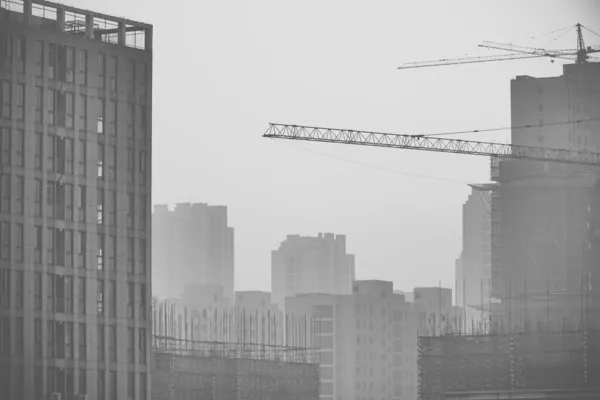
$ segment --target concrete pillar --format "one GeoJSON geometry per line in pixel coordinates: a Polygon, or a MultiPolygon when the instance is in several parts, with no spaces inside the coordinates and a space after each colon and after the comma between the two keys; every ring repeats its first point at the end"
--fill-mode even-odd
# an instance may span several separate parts
{"type": "Polygon", "coordinates": [[[118,43],[121,45],[126,45],[126,24],[123,22],[119,22],[118,29],[118,43]]]}
{"type": "Polygon", "coordinates": [[[94,31],[93,16],[89,14],[87,14],[86,17],[86,37],[89,39],[94,39],[94,31]]]}
{"type": "Polygon", "coordinates": [[[151,28],[146,28],[145,31],[145,49],[148,50],[152,50],[153,44],[153,29],[151,28]]]}
{"type": "Polygon", "coordinates": [[[57,11],[57,28],[59,32],[64,32],[65,30],[65,12],[64,8],[58,6],[57,11]]]}
{"type": "Polygon", "coordinates": [[[32,14],[32,1],[30,0],[24,0],[23,5],[24,22],[27,24],[31,24],[32,14]]]}

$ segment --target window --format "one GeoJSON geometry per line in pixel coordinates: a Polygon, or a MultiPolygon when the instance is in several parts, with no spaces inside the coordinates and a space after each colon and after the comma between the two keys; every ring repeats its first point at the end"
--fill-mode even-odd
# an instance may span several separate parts
{"type": "Polygon", "coordinates": [[[55,245],[56,247],[55,240],[55,229],[53,228],[47,228],[47,242],[46,247],[47,245],[46,252],[47,250],[46,259],[46,263],[49,265],[54,266],[55,264],[55,245]]]}
{"type": "Polygon", "coordinates": [[[80,94],[79,97],[79,130],[84,132],[87,131],[87,98],[85,94],[80,94]]]}
{"type": "Polygon", "coordinates": [[[72,47],[67,46],[65,49],[66,53],[65,52],[66,74],[65,80],[68,82],[72,82],[74,81],[75,59],[75,49],[72,47]]]}
{"type": "Polygon", "coordinates": [[[44,51],[44,43],[41,41],[37,41],[36,44],[36,49],[35,68],[35,72],[36,76],[41,77],[43,74],[44,51]]]}
{"type": "Polygon", "coordinates": [[[97,127],[97,133],[102,134],[106,131],[104,131],[105,109],[105,100],[103,99],[98,99],[98,106],[97,127]]]}
{"type": "Polygon", "coordinates": [[[148,119],[147,112],[147,107],[145,106],[140,106],[139,113],[140,122],[139,124],[139,128],[141,136],[143,137],[146,135],[147,131],[147,122],[148,124],[147,117],[148,119]]]}
{"type": "Polygon", "coordinates": [[[109,315],[112,318],[116,318],[117,314],[117,294],[116,281],[109,281],[109,295],[108,299],[109,315]]]}
{"type": "Polygon", "coordinates": [[[17,120],[24,120],[25,114],[25,88],[24,84],[17,84],[16,87],[16,116],[17,120]]]}
{"type": "Polygon", "coordinates": [[[47,124],[52,126],[56,124],[56,118],[55,120],[56,110],[56,90],[52,89],[48,89],[47,96],[47,108],[48,112],[47,116],[48,116],[47,124]]]}
{"type": "Polygon", "coordinates": [[[109,395],[111,399],[116,399],[117,397],[117,372],[115,371],[110,371],[109,379],[110,389],[110,395],[109,395]]]}
{"type": "Polygon", "coordinates": [[[15,226],[16,230],[15,235],[15,243],[16,241],[15,250],[15,262],[24,262],[24,225],[21,223],[17,223],[15,226]]]}
{"type": "Polygon", "coordinates": [[[11,281],[10,276],[11,271],[7,269],[0,269],[0,308],[5,308],[5,309],[10,307],[10,301],[11,281]]]}
{"type": "Polygon", "coordinates": [[[85,232],[77,232],[76,236],[78,237],[76,242],[77,246],[77,261],[76,266],[85,269],[86,267],[86,253],[87,249],[86,240],[87,237],[85,232]]]}
{"type": "Polygon", "coordinates": [[[50,135],[46,137],[46,145],[47,163],[47,167],[48,171],[56,171],[56,137],[50,135]]]}
{"type": "Polygon", "coordinates": [[[10,175],[0,175],[0,213],[10,213],[11,208],[10,205],[11,196],[10,175]]]}
{"type": "Polygon", "coordinates": [[[54,312],[54,305],[55,301],[54,296],[54,276],[50,274],[47,274],[46,277],[46,298],[47,296],[46,307],[47,311],[52,312],[54,312]]]}
{"type": "Polygon", "coordinates": [[[147,168],[146,161],[146,151],[140,151],[139,159],[140,165],[140,172],[141,184],[144,185],[146,184],[146,166],[147,168]]]}
{"type": "Polygon", "coordinates": [[[74,98],[74,94],[71,92],[66,92],[65,95],[65,109],[66,107],[65,114],[66,112],[65,126],[72,129],[74,126],[74,115],[75,111],[74,98]]]}
{"type": "Polygon", "coordinates": [[[10,224],[7,222],[0,222],[0,260],[10,261],[10,247],[11,239],[10,224]]]}
{"type": "Polygon", "coordinates": [[[14,131],[14,138],[13,145],[14,143],[15,154],[14,165],[20,167],[24,167],[25,157],[24,158],[25,145],[24,147],[25,141],[25,134],[24,130],[19,129],[14,131]]]}
{"type": "Polygon", "coordinates": [[[109,267],[111,270],[116,271],[116,263],[117,247],[117,243],[116,236],[112,235],[110,236],[109,237],[109,260],[108,258],[109,267]]]}
{"type": "Polygon", "coordinates": [[[97,281],[97,312],[98,316],[103,316],[104,314],[104,281],[100,279],[100,280],[97,281]]]}
{"type": "Polygon", "coordinates": [[[135,200],[135,196],[133,193],[129,193],[128,196],[128,201],[127,222],[127,228],[129,229],[133,229],[134,227],[134,220],[135,212],[134,214],[135,200]]]}
{"type": "Polygon", "coordinates": [[[79,159],[78,164],[79,164],[78,168],[80,176],[86,176],[87,152],[87,145],[85,141],[80,139],[79,144],[79,159]]]}
{"type": "Polygon", "coordinates": [[[80,73],[84,73],[84,75],[87,71],[87,51],[85,50],[79,50],[78,53],[78,60],[77,65],[78,63],[78,69],[80,73]]]}
{"type": "Polygon", "coordinates": [[[57,45],[53,43],[49,43],[48,46],[48,78],[51,79],[55,79],[56,74],[55,73],[56,68],[57,64],[57,45]]]}
{"type": "Polygon", "coordinates": [[[128,147],[127,152],[127,163],[128,177],[128,181],[129,185],[134,183],[135,169],[135,153],[134,149],[128,147]]]}
{"type": "Polygon", "coordinates": [[[22,311],[24,304],[24,271],[15,271],[15,308],[22,311]]]}
{"type": "Polygon", "coordinates": [[[84,278],[78,278],[78,294],[77,292],[78,300],[78,306],[79,314],[82,315],[86,315],[86,279],[84,278]]]}
{"type": "Polygon", "coordinates": [[[65,294],[65,313],[70,315],[74,315],[74,292],[73,277],[69,276],[64,276],[65,294]]]}
{"type": "MultiPolygon", "coordinates": [[[[117,362],[117,345],[116,340],[117,342],[116,331],[116,326],[110,326],[109,329],[109,355],[110,359],[109,360],[114,363],[117,362]]],[[[117,398],[115,397],[110,397],[113,398],[117,398]]]]}
{"type": "Polygon", "coordinates": [[[65,230],[65,266],[70,268],[74,267],[74,230],[65,230]]]}
{"type": "Polygon", "coordinates": [[[42,168],[43,146],[43,134],[37,132],[36,131],[35,136],[34,162],[35,164],[34,166],[36,170],[41,170],[42,168]]]}
{"type": "Polygon", "coordinates": [[[146,271],[146,260],[147,262],[146,255],[147,248],[146,245],[146,240],[144,239],[140,239],[139,244],[139,257],[140,267],[139,269],[141,274],[144,275],[146,271]]]}
{"type": "Polygon", "coordinates": [[[43,195],[42,182],[40,179],[36,179],[34,185],[34,216],[37,217],[41,217],[42,215],[42,197],[43,195]]]}
{"type": "Polygon", "coordinates": [[[108,103],[108,111],[107,120],[108,128],[108,132],[113,135],[116,135],[116,123],[117,111],[116,104],[113,100],[108,103]]]}
{"type": "Polygon", "coordinates": [[[105,149],[104,144],[100,143],[98,143],[98,150],[97,171],[97,176],[100,180],[104,178],[104,165],[105,149]]]}
{"type": "Polygon", "coordinates": [[[101,88],[105,88],[106,82],[106,56],[103,54],[99,54],[98,58],[99,70],[99,78],[98,76],[99,81],[99,85],[101,88]]]}
{"type": "MultiPolygon", "coordinates": [[[[105,329],[104,325],[98,325],[97,330],[98,328],[97,335],[97,343],[98,361],[103,362],[104,362],[105,358],[105,329]]],[[[106,397],[97,397],[103,399],[106,397]]]]}
{"type": "Polygon", "coordinates": [[[74,221],[74,188],[73,184],[64,184],[65,207],[65,211],[66,215],[65,217],[67,221],[74,221]]]}
{"type": "Polygon", "coordinates": [[[117,160],[117,146],[113,145],[109,145],[109,153],[108,174],[108,179],[111,180],[116,180],[117,160]]]}
{"type": "Polygon", "coordinates": [[[147,374],[145,373],[140,373],[139,377],[140,379],[139,387],[140,389],[140,394],[139,398],[142,399],[146,399],[147,397],[147,374]]]}
{"type": "MultiPolygon", "coordinates": [[[[17,356],[23,356],[24,352],[24,321],[22,317],[16,317],[15,320],[15,332],[14,330],[15,337],[14,354],[17,356]]],[[[15,397],[18,398],[20,397],[15,397]]]]}
{"type": "Polygon", "coordinates": [[[134,239],[132,238],[128,238],[127,255],[127,269],[128,273],[132,274],[135,272],[134,269],[134,250],[135,248],[134,243],[134,239]]]}
{"type": "MultiPolygon", "coordinates": [[[[86,336],[87,332],[86,331],[86,327],[85,323],[79,323],[79,344],[78,349],[79,347],[79,352],[78,356],[79,360],[84,361],[87,359],[87,351],[86,344],[87,340],[86,336]]],[[[81,392],[81,386],[80,388],[80,394],[81,392]]]]}
{"type": "Polygon", "coordinates": [[[14,187],[15,191],[15,204],[16,206],[14,212],[17,215],[24,215],[24,178],[20,176],[15,176],[15,183],[14,187]]]}
{"type": "Polygon", "coordinates": [[[139,363],[143,365],[145,365],[147,360],[146,353],[146,329],[140,327],[139,332],[139,352],[138,350],[139,358],[139,363]]]}
{"type": "Polygon", "coordinates": [[[86,187],[84,186],[78,186],[77,189],[77,198],[76,196],[77,204],[77,218],[79,222],[85,222],[86,220],[86,187]]]}
{"type": "Polygon", "coordinates": [[[0,128],[0,164],[9,166],[11,163],[11,132],[9,128],[0,128]]]}
{"type": "Polygon", "coordinates": [[[46,204],[47,205],[46,216],[50,218],[55,218],[55,212],[56,206],[55,202],[56,190],[57,185],[55,181],[48,181],[46,187],[47,191],[46,198],[47,199],[46,204]]]}
{"type": "Polygon", "coordinates": [[[35,233],[34,240],[35,238],[34,253],[34,257],[35,261],[33,261],[37,264],[41,264],[42,262],[42,227],[40,226],[35,226],[35,233]]]}
{"type": "Polygon", "coordinates": [[[135,329],[129,326],[128,331],[128,363],[135,363],[135,329]]]}
{"type": "Polygon", "coordinates": [[[116,89],[117,77],[118,73],[118,62],[117,57],[112,56],[114,57],[110,57],[110,64],[109,68],[110,80],[110,90],[115,91],[116,89]]]}
{"type": "Polygon", "coordinates": [[[11,106],[12,102],[11,89],[11,85],[9,81],[0,81],[0,118],[4,118],[9,119],[11,118],[11,106]]]}
{"type": "Polygon", "coordinates": [[[104,269],[104,238],[103,234],[98,234],[97,237],[97,247],[98,245],[97,254],[97,270],[101,271],[102,270],[104,269]]]}
{"type": "Polygon", "coordinates": [[[40,273],[35,273],[34,276],[34,310],[39,311],[41,311],[42,307],[42,274],[40,273]]]}
{"type": "Polygon", "coordinates": [[[130,138],[134,136],[135,118],[135,108],[134,104],[128,102],[127,107],[127,134],[130,138]]]}
{"type": "Polygon", "coordinates": [[[146,313],[146,285],[141,283],[140,288],[140,308],[139,319],[145,322],[147,318],[146,313]]]}
{"type": "Polygon", "coordinates": [[[36,359],[42,358],[42,320],[37,318],[34,321],[34,355],[36,359]]]}
{"type": "Polygon", "coordinates": [[[127,318],[131,320],[134,319],[134,315],[135,293],[135,284],[130,282],[128,283],[127,302],[127,318]]]}
{"type": "Polygon", "coordinates": [[[133,372],[128,372],[128,378],[127,391],[128,395],[127,396],[127,400],[134,400],[135,398],[135,373],[133,372]]]}
{"type": "Polygon", "coordinates": [[[147,207],[148,203],[146,194],[145,196],[143,193],[140,197],[139,208],[140,209],[139,216],[139,221],[138,228],[141,230],[146,230],[147,222],[147,207]]]}
{"type": "Polygon", "coordinates": [[[109,190],[107,209],[108,215],[108,220],[110,225],[116,226],[117,224],[117,192],[114,190],[109,190]]]}
{"type": "Polygon", "coordinates": [[[65,358],[68,359],[74,359],[74,326],[73,322],[66,322],[65,325],[65,358]]]}
{"type": "Polygon", "coordinates": [[[104,192],[103,188],[98,188],[97,191],[97,223],[100,224],[104,224],[104,192]]]}
{"type": "Polygon", "coordinates": [[[36,87],[36,95],[35,116],[35,123],[40,124],[43,122],[43,87],[36,87]]]}
{"type": "Polygon", "coordinates": [[[64,313],[66,304],[65,300],[66,298],[66,294],[65,277],[61,275],[54,275],[55,291],[55,311],[58,313],[64,313]]]}

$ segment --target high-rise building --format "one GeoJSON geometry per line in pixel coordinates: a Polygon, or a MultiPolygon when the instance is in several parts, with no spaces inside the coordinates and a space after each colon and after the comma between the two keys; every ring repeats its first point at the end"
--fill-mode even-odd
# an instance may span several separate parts
{"type": "Polygon", "coordinates": [[[351,292],[355,274],[355,262],[354,255],[346,253],[346,236],[327,233],[323,234],[319,233],[318,237],[302,237],[298,235],[288,235],[286,240],[280,244],[279,249],[272,252],[271,275],[273,301],[283,310],[285,303],[285,298],[296,294],[307,293],[338,294],[347,294],[351,292]]]}
{"type": "Polygon", "coordinates": [[[161,298],[181,298],[184,287],[188,285],[199,288],[204,285],[208,287],[221,286],[223,291],[223,296],[232,303],[234,299],[234,229],[228,226],[226,206],[210,206],[200,203],[179,203],[172,212],[166,205],[155,206],[153,215],[152,250],[154,282],[153,290],[155,295],[161,298]]]}
{"type": "MultiPolygon", "coordinates": [[[[495,306],[494,317],[499,329],[511,331],[575,328],[588,325],[593,317],[600,315],[599,289],[600,225],[600,191],[597,168],[532,161],[506,160],[493,169],[493,178],[499,182],[492,199],[492,294],[495,306]]],[[[600,63],[564,65],[562,76],[543,78],[518,76],[511,83],[511,103],[512,125],[518,127],[529,126],[534,128],[513,128],[512,144],[600,152],[600,136],[596,134],[600,128],[600,63]]],[[[596,327],[600,323],[596,317],[596,327]]]]}
{"type": "Polygon", "coordinates": [[[344,295],[300,294],[286,299],[287,317],[308,315],[311,321],[317,321],[319,329],[304,336],[312,339],[311,345],[321,349],[321,400],[366,398],[416,400],[417,396],[417,320],[414,306],[405,300],[404,295],[393,293],[393,282],[377,281],[356,281],[353,286],[353,293],[344,295]]]}
{"type": "Polygon", "coordinates": [[[452,332],[454,331],[456,322],[455,317],[455,311],[453,310],[452,289],[440,287],[416,287],[413,292],[415,309],[418,316],[418,334],[426,336],[430,335],[434,336],[452,332]]]}
{"type": "Polygon", "coordinates": [[[128,20],[40,0],[0,1],[0,353],[0,397],[10,399],[108,399],[124,398],[146,400],[149,392],[151,268],[150,263],[150,219],[151,189],[152,26],[128,20]]]}

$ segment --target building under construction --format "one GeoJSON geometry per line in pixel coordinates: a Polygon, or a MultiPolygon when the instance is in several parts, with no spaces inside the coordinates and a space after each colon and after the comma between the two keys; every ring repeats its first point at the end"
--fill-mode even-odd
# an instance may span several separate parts
{"type": "Polygon", "coordinates": [[[293,400],[315,400],[319,398],[320,381],[319,376],[319,350],[307,347],[313,340],[308,336],[318,334],[319,322],[315,319],[308,321],[304,319],[286,318],[283,324],[279,323],[280,319],[238,310],[189,311],[173,302],[154,302],[153,313],[153,353],[152,400],[170,400],[182,398],[220,400],[252,399],[293,400]]]}
{"type": "Polygon", "coordinates": [[[600,340],[600,330],[581,330],[577,331],[513,333],[490,335],[419,337],[418,359],[420,400],[439,400],[462,399],[478,400],[491,399],[536,399],[555,400],[576,399],[595,400],[600,398],[600,340]]]}

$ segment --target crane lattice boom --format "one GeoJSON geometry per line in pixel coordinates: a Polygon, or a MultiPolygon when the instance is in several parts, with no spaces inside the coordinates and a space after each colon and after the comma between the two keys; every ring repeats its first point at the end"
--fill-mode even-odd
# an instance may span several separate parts
{"type": "Polygon", "coordinates": [[[263,137],[269,138],[356,145],[404,149],[495,157],[515,159],[532,160],[570,164],[600,166],[600,153],[596,153],[559,149],[515,145],[432,137],[420,135],[397,134],[329,128],[271,123],[263,137]]]}

